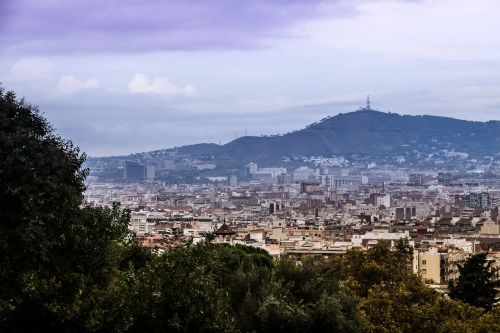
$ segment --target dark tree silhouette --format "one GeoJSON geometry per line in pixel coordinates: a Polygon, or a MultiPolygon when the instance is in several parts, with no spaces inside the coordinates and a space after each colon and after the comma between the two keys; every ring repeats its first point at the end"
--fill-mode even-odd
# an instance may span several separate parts
{"type": "Polygon", "coordinates": [[[117,205],[112,209],[97,208],[86,206],[83,201],[84,182],[87,172],[82,167],[85,157],[72,143],[56,135],[50,125],[36,108],[22,100],[18,100],[13,92],[6,92],[0,88],[0,250],[0,331],[31,331],[33,326],[38,331],[81,331],[85,325],[93,300],[106,285],[111,277],[115,241],[123,239],[127,232],[128,214],[119,210],[117,205]]]}
{"type": "Polygon", "coordinates": [[[450,297],[465,302],[474,306],[481,307],[488,310],[491,309],[494,303],[496,293],[495,289],[495,285],[492,279],[492,273],[489,268],[491,264],[486,257],[486,253],[480,253],[472,256],[462,265],[459,268],[460,275],[457,281],[452,281],[450,284],[450,297]]]}

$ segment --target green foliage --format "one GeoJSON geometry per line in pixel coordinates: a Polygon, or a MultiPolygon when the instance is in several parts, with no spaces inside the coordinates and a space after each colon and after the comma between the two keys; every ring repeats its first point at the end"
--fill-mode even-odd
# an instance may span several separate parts
{"type": "Polygon", "coordinates": [[[338,261],[318,261],[310,257],[298,263],[285,257],[277,263],[274,275],[274,290],[267,290],[268,296],[258,311],[258,315],[261,325],[260,331],[289,331],[312,332],[362,332],[365,324],[357,309],[359,299],[355,296],[348,293],[340,284],[340,267],[338,261]],[[290,327],[285,325],[283,321],[293,325],[290,327]],[[285,319],[292,315],[295,320],[285,319]],[[296,323],[296,319],[300,319],[300,323],[296,323]]]}
{"type": "Polygon", "coordinates": [[[233,318],[229,315],[230,309],[227,294],[219,286],[205,259],[206,250],[203,245],[185,248],[177,248],[167,252],[158,258],[153,269],[154,275],[153,279],[155,287],[153,294],[157,297],[154,302],[150,325],[154,331],[191,332],[228,332],[234,330],[233,318]]]}
{"type": "Polygon", "coordinates": [[[355,250],[349,252],[343,262],[344,276],[349,287],[361,297],[366,297],[371,287],[382,283],[391,284],[405,281],[415,279],[414,275],[408,270],[408,265],[412,257],[412,251],[406,239],[402,239],[396,243],[395,250],[391,252],[390,243],[386,241],[380,241],[373,247],[367,251],[355,250]]]}
{"type": "Polygon", "coordinates": [[[459,268],[460,275],[457,281],[452,281],[450,284],[450,297],[457,299],[472,305],[486,309],[491,309],[494,303],[496,293],[495,289],[495,285],[492,279],[493,274],[489,269],[491,262],[488,261],[486,257],[486,253],[480,253],[472,256],[462,265],[459,268]]]}
{"type": "Polygon", "coordinates": [[[127,232],[128,214],[119,210],[118,206],[108,209],[83,206],[82,195],[86,173],[81,167],[85,158],[71,143],[58,137],[36,108],[22,101],[17,100],[13,93],[0,91],[0,210],[1,214],[0,229],[0,246],[2,253],[0,260],[0,331],[22,331],[34,325],[40,330],[79,331],[87,308],[87,302],[99,288],[105,287],[112,271],[117,244],[127,232]]]}
{"type": "Polygon", "coordinates": [[[363,253],[355,253],[356,263],[361,265],[362,269],[360,273],[349,277],[359,278],[352,285],[357,286],[357,290],[364,294],[365,288],[359,288],[360,282],[371,283],[366,296],[362,299],[359,308],[367,320],[369,332],[485,332],[496,332],[498,328],[498,323],[490,318],[498,318],[498,312],[491,311],[485,315],[483,309],[455,300],[451,300],[447,297],[427,287],[414,275],[409,273],[407,267],[408,261],[412,254],[403,241],[395,246],[397,251],[390,251],[387,245],[381,244],[363,253]],[[362,274],[371,274],[375,271],[380,275],[375,278],[362,274]],[[362,268],[366,264],[370,269],[362,268]],[[383,258],[377,262],[376,258],[383,258]]]}
{"type": "Polygon", "coordinates": [[[369,295],[362,303],[360,308],[365,314],[369,322],[368,332],[433,332],[498,332],[500,320],[498,309],[485,314],[481,309],[456,300],[452,300],[445,296],[437,293],[431,293],[424,285],[413,289],[401,284],[396,287],[388,289],[378,287],[371,290],[369,295]]]}
{"type": "Polygon", "coordinates": [[[309,327],[310,317],[306,308],[304,305],[291,302],[285,295],[278,297],[271,295],[264,299],[257,313],[259,320],[259,332],[309,332],[309,327]]]}

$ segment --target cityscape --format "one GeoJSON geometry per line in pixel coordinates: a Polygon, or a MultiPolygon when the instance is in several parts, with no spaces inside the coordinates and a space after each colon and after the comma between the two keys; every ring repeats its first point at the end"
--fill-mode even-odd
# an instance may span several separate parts
{"type": "MultiPolygon", "coordinates": [[[[480,159],[470,157],[469,153],[432,148],[434,152],[423,159],[431,162],[419,170],[407,164],[404,156],[383,160],[351,161],[342,155],[322,156],[303,156],[293,162],[295,168],[286,169],[287,161],[262,167],[252,162],[241,166],[236,173],[225,176],[225,168],[212,176],[203,176],[208,171],[218,170],[215,162],[199,160],[176,149],[127,156],[110,160],[102,158],[92,160],[85,195],[87,201],[96,205],[111,207],[115,201],[131,211],[130,229],[136,233],[144,246],[163,251],[171,247],[202,242],[213,234],[215,243],[238,244],[263,249],[275,258],[289,256],[299,259],[303,256],[327,257],[343,255],[354,248],[367,249],[383,239],[393,243],[402,238],[408,239],[415,251],[412,260],[412,272],[417,275],[429,286],[443,292],[448,292],[448,283],[458,277],[458,268],[474,253],[485,252],[494,263],[491,268],[495,282],[500,280],[500,231],[499,227],[500,181],[500,153],[480,159]],[[103,171],[110,165],[116,166],[117,178],[111,181],[103,171]],[[192,173],[191,181],[179,182],[174,176],[192,173]]],[[[362,111],[371,111],[369,104],[362,111]]]]}
{"type": "Polygon", "coordinates": [[[500,0],[209,0],[0,0],[0,311],[0,333],[458,333],[500,333],[500,83],[500,0]]]}

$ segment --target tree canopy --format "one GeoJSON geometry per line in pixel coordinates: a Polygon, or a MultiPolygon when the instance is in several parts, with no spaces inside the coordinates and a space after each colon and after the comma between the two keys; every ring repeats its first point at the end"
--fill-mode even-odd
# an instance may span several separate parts
{"type": "Polygon", "coordinates": [[[82,167],[85,157],[72,143],[57,136],[36,107],[16,98],[14,93],[0,90],[0,247],[2,251],[0,258],[0,331],[12,330],[23,331],[24,325],[34,325],[40,330],[59,330],[78,331],[87,306],[98,290],[105,287],[111,277],[116,242],[123,240],[127,232],[128,214],[119,210],[118,206],[108,209],[86,206],[83,201],[84,182],[87,172],[82,167]]]}
{"type": "Polygon", "coordinates": [[[490,269],[491,262],[487,260],[486,253],[479,253],[470,257],[464,264],[459,266],[459,277],[457,281],[451,281],[450,286],[450,297],[467,303],[471,305],[487,309],[491,309],[495,301],[496,292],[495,287],[495,283],[493,280],[493,274],[490,269]]]}

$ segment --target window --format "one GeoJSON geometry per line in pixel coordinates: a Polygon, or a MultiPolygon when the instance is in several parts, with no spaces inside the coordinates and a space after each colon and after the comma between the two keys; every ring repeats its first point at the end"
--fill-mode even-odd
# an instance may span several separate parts
{"type": "Polygon", "coordinates": [[[422,265],[426,265],[426,260],[422,260],[422,265]]]}

